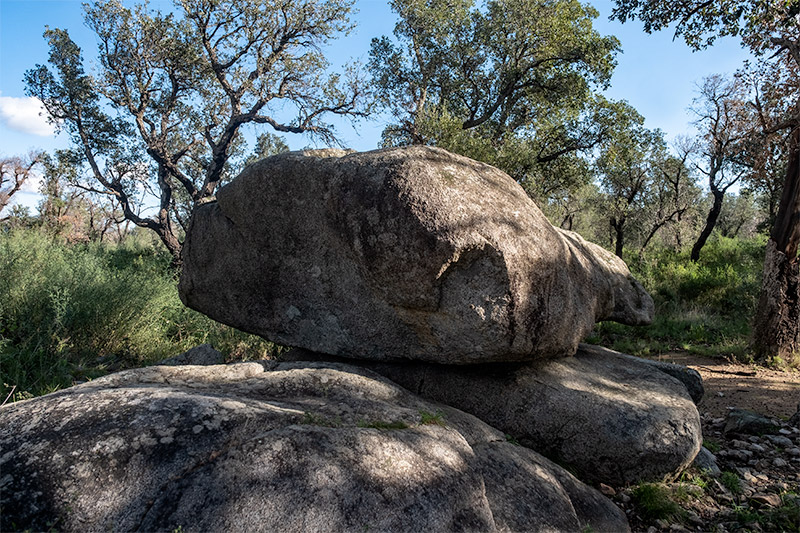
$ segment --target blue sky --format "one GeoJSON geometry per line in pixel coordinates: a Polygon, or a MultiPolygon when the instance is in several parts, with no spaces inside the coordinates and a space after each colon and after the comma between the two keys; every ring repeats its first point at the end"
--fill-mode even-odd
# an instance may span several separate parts
{"type": "MultiPolygon", "coordinates": [[[[621,40],[622,49],[607,97],[617,100],[626,100],[646,118],[646,127],[663,129],[671,140],[678,135],[692,132],[689,125],[693,118],[686,112],[694,97],[697,83],[705,76],[714,73],[733,73],[747,57],[735,39],[719,39],[711,49],[694,53],[681,41],[673,41],[670,31],[647,36],[636,21],[624,25],[608,20],[613,4],[610,0],[589,1],[601,13],[594,25],[601,33],[614,35],[621,40]]],[[[46,63],[48,50],[42,36],[45,26],[67,28],[72,37],[83,49],[85,58],[91,61],[96,49],[95,37],[83,24],[81,0],[0,0],[0,156],[19,155],[35,148],[49,150],[67,145],[65,138],[52,135],[50,128],[37,117],[36,103],[25,98],[23,79],[24,72],[38,63],[46,63]]],[[[385,0],[358,0],[356,4],[359,12],[355,18],[356,28],[350,35],[335,42],[328,51],[334,65],[352,57],[366,60],[370,38],[391,33],[396,19],[385,0]]],[[[358,150],[377,148],[383,123],[379,118],[374,121],[365,121],[353,127],[344,123],[338,131],[346,144],[358,150]]],[[[294,150],[309,145],[308,139],[289,135],[286,140],[294,150]]],[[[167,10],[173,5],[167,0],[151,0],[151,6],[167,10]]],[[[25,202],[33,202],[31,194],[25,202]]]]}

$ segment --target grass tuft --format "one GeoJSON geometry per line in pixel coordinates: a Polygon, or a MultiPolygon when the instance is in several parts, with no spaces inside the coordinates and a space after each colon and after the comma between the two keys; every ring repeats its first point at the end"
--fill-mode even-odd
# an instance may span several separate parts
{"type": "Polygon", "coordinates": [[[661,519],[666,520],[671,520],[680,516],[682,512],[681,508],[676,502],[672,500],[670,492],[666,487],[656,484],[647,483],[638,486],[631,492],[632,500],[642,518],[652,521],[661,519]]]}

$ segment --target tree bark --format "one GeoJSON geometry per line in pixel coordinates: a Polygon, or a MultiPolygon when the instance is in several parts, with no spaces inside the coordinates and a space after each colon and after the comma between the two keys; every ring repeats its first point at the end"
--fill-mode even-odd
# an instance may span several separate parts
{"type": "Polygon", "coordinates": [[[788,167],[779,209],[766,250],[761,291],[753,327],[753,349],[757,358],[764,361],[780,358],[787,363],[800,354],[800,258],[797,254],[800,243],[800,128],[796,128],[792,134],[788,167]]]}
{"type": "Polygon", "coordinates": [[[691,260],[695,262],[699,260],[700,252],[705,245],[716,224],[720,214],[724,197],[724,190],[712,189],[712,193],[714,200],[712,207],[707,217],[706,223],[698,239],[693,246],[690,256],[691,260]]]}
{"type": "Polygon", "coordinates": [[[615,255],[622,258],[624,243],[624,227],[626,220],[623,216],[619,220],[612,216],[611,225],[615,232],[615,255]]]}

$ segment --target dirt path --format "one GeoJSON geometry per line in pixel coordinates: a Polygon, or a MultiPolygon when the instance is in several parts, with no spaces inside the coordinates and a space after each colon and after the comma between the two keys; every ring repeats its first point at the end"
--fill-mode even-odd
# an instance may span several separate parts
{"type": "Polygon", "coordinates": [[[766,416],[786,419],[797,411],[800,400],[800,372],[782,372],[749,365],[733,363],[721,358],[708,358],[676,352],[659,355],[650,359],[681,364],[697,370],[702,376],[705,388],[705,395],[698,408],[701,413],[707,413],[714,417],[725,417],[729,406],[748,409],[766,416]]]}

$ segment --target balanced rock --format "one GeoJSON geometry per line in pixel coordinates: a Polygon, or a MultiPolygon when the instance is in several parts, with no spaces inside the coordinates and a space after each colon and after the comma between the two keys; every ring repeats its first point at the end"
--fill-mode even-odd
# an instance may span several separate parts
{"type": "Polygon", "coordinates": [[[180,294],[184,303],[214,319],[282,344],[335,355],[385,361],[410,359],[452,364],[527,360],[572,354],[598,320],[616,320],[630,325],[650,322],[654,303],[619,258],[573,233],[555,229],[513,178],[490,166],[431,147],[406,147],[362,153],[309,152],[281,154],[251,165],[218,193],[216,201],[196,208],[184,247],[180,294]]]}
{"type": "Polygon", "coordinates": [[[281,531],[285,532],[420,531],[627,531],[625,515],[599,492],[577,481],[568,472],[532,451],[507,442],[497,430],[458,410],[425,401],[370,371],[340,364],[271,362],[208,366],[159,366],[122,372],[42,397],[0,407],[0,469],[0,530],[127,531],[281,531]]]}
{"type": "MultiPolygon", "coordinates": [[[[667,367],[595,346],[582,345],[575,356],[523,364],[452,366],[421,363],[364,363],[369,368],[425,398],[444,403],[473,415],[516,439],[521,444],[571,467],[583,479],[615,486],[672,478],[690,465],[701,448],[702,434],[699,414],[685,384],[663,370],[667,367]]],[[[316,359],[325,357],[302,350],[292,350],[283,356],[290,360],[316,359]]]]}

